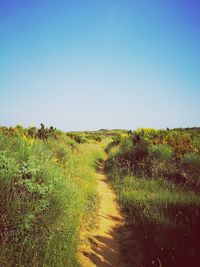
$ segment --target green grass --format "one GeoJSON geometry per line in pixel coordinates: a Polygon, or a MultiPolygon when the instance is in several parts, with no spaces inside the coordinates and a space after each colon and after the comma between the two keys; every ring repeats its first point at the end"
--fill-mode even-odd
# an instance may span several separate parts
{"type": "Polygon", "coordinates": [[[83,196],[84,210],[86,216],[86,220],[88,220],[87,214],[89,213],[89,217],[92,217],[98,205],[97,181],[96,176],[96,171],[98,167],[100,161],[105,158],[105,153],[103,147],[105,146],[102,144],[80,144],[72,153],[72,157],[68,160],[67,165],[68,165],[67,172],[69,179],[73,181],[76,184],[83,196]]]}
{"type": "Polygon", "coordinates": [[[120,139],[116,147],[116,143],[109,144],[106,150],[109,154],[106,166],[106,169],[111,179],[111,183],[118,194],[120,204],[124,211],[127,217],[128,228],[131,235],[128,246],[124,246],[123,255],[127,255],[127,261],[132,263],[133,266],[139,266],[148,267],[152,266],[183,267],[191,266],[196,267],[200,266],[200,240],[199,236],[200,222],[200,201],[199,190],[200,166],[198,145],[199,141],[199,132],[190,132],[174,130],[160,131],[149,129],[142,129],[134,132],[120,139]]]}
{"type": "Polygon", "coordinates": [[[96,190],[96,178],[95,174],[97,165],[99,161],[104,155],[102,144],[75,144],[67,137],[62,136],[57,139],[50,138],[46,141],[38,140],[21,135],[7,136],[0,133],[0,243],[0,266],[7,266],[5,267],[18,266],[23,267],[27,266],[42,267],[42,266],[57,267],[78,266],[77,251],[79,243],[80,230],[84,222],[89,220],[94,214],[98,201],[96,190]]]}
{"type": "Polygon", "coordinates": [[[132,232],[132,241],[135,245],[127,251],[127,254],[137,252],[132,260],[133,266],[142,266],[146,267],[153,266],[159,266],[160,262],[163,266],[174,267],[199,266],[200,258],[200,241],[198,237],[200,226],[200,196],[191,191],[185,190],[179,186],[163,179],[155,179],[137,178],[132,175],[122,176],[119,169],[118,176],[115,168],[115,174],[110,174],[113,187],[118,193],[121,206],[127,215],[127,219],[132,232]]]}
{"type": "MultiPolygon", "coordinates": [[[[30,135],[27,129],[19,128],[8,129],[4,127],[0,130],[0,266],[11,267],[15,266],[24,267],[74,267],[79,266],[77,252],[80,240],[80,232],[84,229],[94,225],[94,220],[99,201],[98,197],[96,173],[100,161],[105,159],[105,146],[109,157],[107,164],[107,171],[111,179],[111,183],[118,194],[120,204],[127,216],[127,222],[131,231],[131,245],[125,246],[124,255],[132,255],[132,265],[136,267],[166,266],[171,267],[198,267],[200,262],[200,240],[199,236],[200,222],[200,196],[189,185],[190,178],[195,181],[195,187],[199,180],[199,153],[198,146],[195,147],[195,153],[186,154],[182,160],[175,162],[174,150],[166,144],[161,145],[152,143],[160,134],[154,131],[152,136],[139,140],[137,134],[132,141],[127,131],[115,130],[102,130],[97,132],[74,133],[76,138],[56,130],[55,133],[50,134],[50,129],[45,129],[49,136],[38,139],[38,134],[30,135]],[[178,171],[185,175],[187,183],[179,183],[174,174],[174,163],[178,164],[178,171]],[[170,181],[169,173],[174,175],[170,181]]],[[[181,151],[187,149],[187,144],[183,142],[181,151]]],[[[179,150],[180,144],[171,142],[179,150]]]]}

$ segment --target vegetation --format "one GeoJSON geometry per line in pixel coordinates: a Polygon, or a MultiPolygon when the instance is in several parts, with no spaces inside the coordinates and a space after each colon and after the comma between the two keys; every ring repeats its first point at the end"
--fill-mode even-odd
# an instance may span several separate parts
{"type": "Polygon", "coordinates": [[[0,266],[50,266],[74,266],[78,265],[76,256],[80,230],[84,223],[90,219],[93,215],[98,203],[98,199],[96,191],[96,182],[95,169],[98,162],[104,156],[102,144],[78,144],[64,134],[52,128],[47,129],[42,124],[40,129],[32,128],[26,130],[21,127],[9,128],[2,127],[0,133],[0,249],[0,266]]]}
{"type": "Polygon", "coordinates": [[[119,195],[119,200],[122,207],[127,214],[132,234],[132,247],[127,248],[127,255],[135,253],[131,259],[133,266],[163,266],[174,267],[199,266],[200,258],[200,241],[199,237],[200,221],[200,198],[199,194],[200,170],[200,153],[199,149],[200,133],[198,129],[185,130],[181,129],[167,130],[140,129],[122,138],[120,143],[113,142],[114,146],[110,144],[108,148],[109,156],[106,167],[108,173],[111,179],[112,185],[119,195]]]}
{"type": "Polygon", "coordinates": [[[200,240],[199,236],[200,222],[200,128],[192,128],[167,130],[139,129],[135,131],[101,129],[96,132],[72,132],[64,133],[52,127],[48,128],[41,124],[40,128],[31,127],[26,129],[20,126],[12,128],[0,127],[0,266],[68,267],[79,266],[77,254],[82,228],[92,227],[99,202],[97,190],[96,170],[100,161],[105,159],[105,151],[108,155],[106,162],[106,171],[114,188],[118,195],[120,204],[124,211],[131,234],[131,241],[122,254],[127,255],[127,261],[136,267],[164,266],[173,267],[199,266],[200,258],[200,240]]]}

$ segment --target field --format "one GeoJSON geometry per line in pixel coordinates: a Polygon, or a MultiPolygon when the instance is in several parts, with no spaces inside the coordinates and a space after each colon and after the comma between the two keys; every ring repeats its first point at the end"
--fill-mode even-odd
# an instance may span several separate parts
{"type": "MultiPolygon", "coordinates": [[[[0,266],[8,266],[61,267],[67,266],[72,267],[81,265],[79,258],[83,232],[87,232],[94,243],[95,238],[91,238],[92,233],[98,232],[98,226],[101,230],[101,220],[97,220],[103,199],[102,194],[98,189],[99,166],[105,166],[101,177],[107,176],[108,180],[103,181],[107,191],[108,182],[115,192],[122,213],[123,223],[119,240],[121,253],[121,266],[146,267],[154,266],[181,267],[191,266],[196,267],[200,265],[200,240],[199,236],[200,222],[200,128],[175,129],[169,130],[139,129],[135,131],[119,130],[107,130],[103,129],[95,132],[62,132],[52,127],[46,128],[42,123],[39,129],[32,127],[27,129],[17,126],[12,128],[0,127],[0,266]]],[[[104,266],[102,258],[97,261],[98,249],[92,266],[104,266]]],[[[111,245],[104,248],[104,252],[113,249],[111,245]]],[[[108,266],[114,266],[107,256],[108,266]]],[[[94,244],[90,247],[94,257],[94,244]]],[[[110,234],[110,238],[114,239],[115,234],[110,234]]],[[[97,241],[96,247],[101,246],[97,241]]],[[[109,202],[103,204],[109,206],[109,202]]]]}

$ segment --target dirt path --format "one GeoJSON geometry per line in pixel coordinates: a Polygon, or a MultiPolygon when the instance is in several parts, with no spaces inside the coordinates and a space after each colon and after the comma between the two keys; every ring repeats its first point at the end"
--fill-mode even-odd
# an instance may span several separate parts
{"type": "Polygon", "coordinates": [[[101,164],[98,173],[98,189],[100,197],[100,206],[98,214],[98,228],[93,235],[88,233],[85,238],[89,241],[82,247],[81,258],[81,267],[93,267],[95,266],[100,267],[121,267],[126,266],[122,263],[122,259],[120,251],[120,237],[124,219],[123,218],[116,201],[116,196],[107,181],[107,177],[104,173],[104,164],[101,164]]]}

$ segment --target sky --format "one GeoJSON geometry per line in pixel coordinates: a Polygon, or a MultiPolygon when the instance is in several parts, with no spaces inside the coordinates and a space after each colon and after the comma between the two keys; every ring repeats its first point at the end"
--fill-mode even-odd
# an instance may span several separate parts
{"type": "Polygon", "coordinates": [[[26,127],[35,125],[39,126],[41,122],[48,126],[52,125],[57,128],[67,131],[76,130],[97,130],[103,128],[112,129],[116,128],[133,129],[140,127],[167,128],[200,126],[200,2],[196,0],[67,0],[0,0],[0,125],[13,126],[19,124],[26,127]]]}

